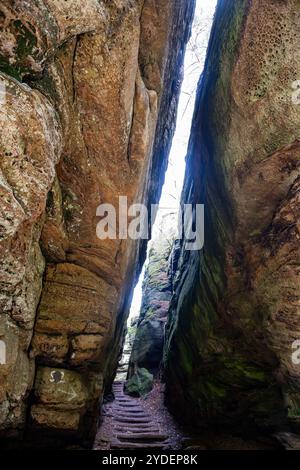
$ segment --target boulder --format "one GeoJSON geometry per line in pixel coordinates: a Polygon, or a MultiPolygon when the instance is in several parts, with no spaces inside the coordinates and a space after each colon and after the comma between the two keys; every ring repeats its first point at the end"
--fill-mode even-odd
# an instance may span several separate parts
{"type": "Polygon", "coordinates": [[[136,371],[126,383],[125,386],[125,392],[129,395],[137,397],[143,396],[147,394],[152,390],[153,384],[153,376],[147,369],[143,368],[138,368],[136,371]]]}

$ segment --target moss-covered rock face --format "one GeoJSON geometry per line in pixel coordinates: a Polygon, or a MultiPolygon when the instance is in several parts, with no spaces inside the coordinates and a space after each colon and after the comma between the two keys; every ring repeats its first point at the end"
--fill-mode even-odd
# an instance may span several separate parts
{"type": "Polygon", "coordinates": [[[257,425],[272,429],[299,422],[300,368],[292,362],[293,341],[300,338],[299,305],[296,300],[299,296],[299,203],[299,151],[300,121],[299,107],[293,103],[293,82],[300,77],[299,46],[299,2],[292,0],[285,2],[226,0],[219,2],[212,32],[204,75],[200,80],[187,162],[187,168],[182,201],[205,203],[205,244],[202,252],[187,252],[181,247],[174,299],[172,299],[165,358],[168,401],[176,415],[196,425],[220,424],[248,430],[257,425]]]}
{"type": "Polygon", "coordinates": [[[30,63],[26,60],[30,57],[32,60],[37,44],[37,40],[34,34],[34,27],[31,25],[25,25],[19,20],[15,20],[10,22],[8,29],[9,33],[16,41],[14,46],[15,52],[15,60],[13,64],[5,54],[0,55],[0,65],[2,70],[15,78],[19,79],[28,72],[29,74],[31,70],[30,63]]]}

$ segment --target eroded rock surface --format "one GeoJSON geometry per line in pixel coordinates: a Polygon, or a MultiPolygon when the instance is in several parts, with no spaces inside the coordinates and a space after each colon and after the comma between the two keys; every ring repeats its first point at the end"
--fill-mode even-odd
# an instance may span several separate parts
{"type": "Polygon", "coordinates": [[[167,398],[176,415],[195,425],[216,424],[228,425],[249,433],[253,426],[263,426],[272,431],[289,427],[299,431],[300,369],[292,360],[293,342],[300,339],[299,318],[299,168],[300,109],[295,100],[295,81],[300,78],[299,55],[300,23],[299,1],[234,1],[219,2],[212,32],[204,75],[200,81],[189,149],[182,203],[205,203],[205,243],[202,252],[186,251],[182,240],[168,332],[166,359],[167,398]]]}
{"type": "Polygon", "coordinates": [[[36,429],[36,440],[44,434],[63,437],[68,433],[90,444],[94,436],[104,385],[110,383],[119,350],[133,284],[144,258],[146,243],[122,240],[100,240],[96,235],[97,208],[102,202],[118,206],[118,196],[127,196],[129,206],[132,202],[155,203],[159,197],[174,127],[184,50],[189,34],[194,2],[142,0],[101,1],[57,0],[17,1],[3,0],[0,7],[0,68],[5,102],[0,108],[1,130],[1,240],[1,294],[0,339],[6,343],[7,363],[0,369],[0,428],[4,436],[21,436],[26,426],[30,435],[36,429]],[[69,397],[67,389],[74,389],[74,397],[69,397]]]}
{"type": "Polygon", "coordinates": [[[27,354],[31,339],[37,307],[42,287],[42,278],[44,263],[39,244],[47,195],[51,187],[55,173],[55,164],[58,162],[61,148],[61,137],[60,126],[56,118],[54,110],[49,102],[39,91],[33,90],[9,77],[2,75],[1,86],[6,89],[2,96],[0,119],[1,130],[0,141],[1,153],[0,170],[1,215],[0,222],[0,300],[1,309],[0,322],[0,339],[4,342],[6,350],[6,360],[0,370],[0,385],[1,407],[0,430],[9,429],[13,435],[25,419],[25,401],[33,384],[34,372],[34,364],[27,354]]]}

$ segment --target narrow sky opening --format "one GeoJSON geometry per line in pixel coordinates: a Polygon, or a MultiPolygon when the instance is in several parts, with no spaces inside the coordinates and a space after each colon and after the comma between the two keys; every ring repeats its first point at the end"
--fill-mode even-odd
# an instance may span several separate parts
{"type": "MultiPolygon", "coordinates": [[[[159,205],[159,209],[153,229],[152,240],[159,236],[158,228],[162,217],[168,213],[177,211],[179,206],[180,197],[182,189],[185,171],[185,162],[195,102],[197,85],[200,76],[203,70],[208,42],[212,24],[213,17],[216,6],[217,0],[196,0],[196,8],[195,15],[192,27],[192,34],[186,50],[184,65],[184,77],[179,100],[176,127],[169,158],[169,162],[161,197],[159,205]]],[[[142,286],[145,270],[148,260],[147,258],[138,282],[135,288],[128,321],[128,327],[131,323],[133,318],[138,317],[142,299],[142,286]]]]}

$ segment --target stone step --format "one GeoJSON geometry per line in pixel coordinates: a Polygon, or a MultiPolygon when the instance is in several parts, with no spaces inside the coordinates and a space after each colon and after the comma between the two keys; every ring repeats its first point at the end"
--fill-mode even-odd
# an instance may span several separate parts
{"type": "Polygon", "coordinates": [[[113,410],[116,415],[119,414],[121,415],[122,414],[130,415],[138,417],[142,415],[146,416],[150,416],[149,413],[148,413],[143,410],[127,408],[125,409],[114,406],[110,409],[113,410]]]}
{"type": "Polygon", "coordinates": [[[122,407],[137,407],[140,405],[137,403],[132,401],[118,400],[119,399],[115,400],[115,404],[122,407]]]}
{"type": "Polygon", "coordinates": [[[151,427],[147,428],[132,428],[128,429],[120,427],[115,427],[117,428],[114,428],[117,433],[125,433],[125,434],[130,432],[135,434],[135,433],[139,434],[139,433],[143,434],[144,433],[159,434],[160,432],[160,430],[156,428],[151,427]]]}
{"type": "Polygon", "coordinates": [[[168,436],[162,434],[150,433],[142,433],[138,434],[132,433],[125,434],[127,433],[119,433],[121,434],[117,434],[117,439],[121,441],[141,441],[139,440],[148,441],[155,441],[153,442],[160,441],[166,441],[168,438],[168,436]]]}
{"type": "Polygon", "coordinates": [[[119,408],[121,410],[142,410],[143,412],[143,408],[142,408],[136,403],[123,403],[115,402],[113,406],[115,408],[119,408]]]}
{"type": "Polygon", "coordinates": [[[141,406],[139,402],[135,400],[129,399],[125,399],[122,397],[115,397],[115,398],[114,402],[118,404],[129,405],[131,405],[130,404],[141,408],[141,406]]]}
{"type": "Polygon", "coordinates": [[[134,424],[124,423],[114,423],[114,428],[117,429],[122,429],[125,431],[134,431],[140,432],[138,431],[160,432],[159,429],[160,429],[157,425],[153,423],[145,424],[140,424],[132,423],[134,424]]]}
{"type": "Polygon", "coordinates": [[[160,429],[159,425],[158,424],[153,422],[150,419],[148,423],[121,423],[113,421],[112,425],[113,424],[116,427],[121,427],[125,429],[138,428],[151,428],[160,429]]]}
{"type": "Polygon", "coordinates": [[[159,430],[151,429],[140,429],[139,431],[135,431],[131,429],[129,430],[116,428],[114,431],[115,433],[119,435],[126,434],[126,435],[133,434],[137,436],[138,436],[141,434],[154,434],[158,435],[159,434],[159,430]]]}
{"type": "Polygon", "coordinates": [[[116,399],[121,402],[128,403],[139,403],[139,400],[129,397],[127,397],[123,395],[120,396],[116,399]]]}
{"type": "Polygon", "coordinates": [[[110,449],[149,449],[156,449],[160,450],[166,448],[164,444],[160,442],[143,444],[132,442],[131,443],[127,442],[112,442],[110,445],[110,449]]]}
{"type": "Polygon", "coordinates": [[[120,407],[114,406],[113,409],[116,412],[124,412],[122,413],[126,412],[134,414],[145,414],[145,411],[143,409],[128,407],[120,407]]]}
{"type": "Polygon", "coordinates": [[[146,415],[141,415],[133,414],[135,415],[127,414],[122,414],[118,413],[116,416],[116,413],[112,413],[112,416],[115,418],[121,418],[125,419],[130,422],[137,419],[144,421],[149,422],[151,421],[151,417],[146,415]]]}
{"type": "Polygon", "coordinates": [[[118,422],[127,423],[148,424],[151,424],[151,420],[149,419],[135,418],[117,417],[118,416],[114,417],[114,421],[118,422]]]}
{"type": "Polygon", "coordinates": [[[114,402],[120,404],[136,404],[134,405],[139,406],[139,403],[136,402],[131,400],[125,399],[121,396],[116,396],[115,394],[115,398],[114,402]]]}
{"type": "Polygon", "coordinates": [[[121,415],[115,416],[117,415],[112,415],[114,421],[123,420],[128,424],[132,423],[136,423],[147,424],[152,423],[151,418],[147,417],[137,416],[131,416],[121,415]]]}
{"type": "Polygon", "coordinates": [[[129,404],[113,402],[112,406],[116,409],[118,409],[121,411],[125,410],[127,409],[131,411],[132,410],[136,410],[141,412],[145,410],[137,404],[131,403],[133,404],[129,404]]]}
{"type": "Polygon", "coordinates": [[[139,400],[135,398],[127,396],[126,396],[122,394],[119,399],[122,401],[129,402],[138,402],[139,400]]]}
{"type": "Polygon", "coordinates": [[[138,408],[138,405],[133,403],[116,402],[115,402],[113,406],[117,408],[119,408],[123,410],[126,409],[140,409],[142,408],[138,408]]]}

